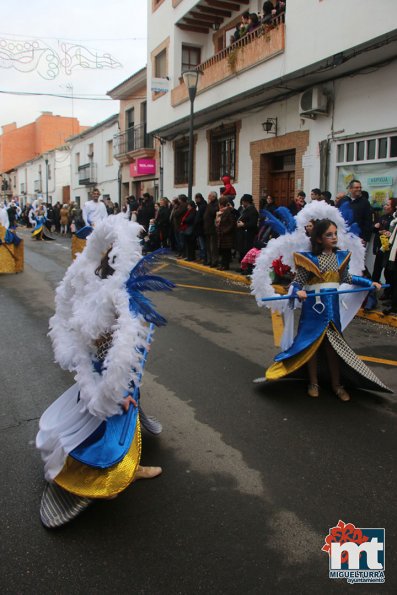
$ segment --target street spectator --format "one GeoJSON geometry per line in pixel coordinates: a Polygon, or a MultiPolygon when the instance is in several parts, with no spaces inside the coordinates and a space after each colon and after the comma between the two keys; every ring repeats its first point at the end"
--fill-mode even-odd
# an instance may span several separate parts
{"type": "Polygon", "coordinates": [[[353,222],[357,224],[359,228],[359,234],[364,243],[366,244],[371,240],[372,226],[372,216],[370,203],[367,198],[363,195],[361,182],[358,180],[353,180],[349,183],[348,190],[348,194],[342,202],[348,202],[353,214],[353,222]]]}
{"type": "Polygon", "coordinates": [[[61,235],[65,235],[66,236],[69,230],[69,208],[67,204],[65,203],[60,210],[60,231],[61,235]]]}
{"type": "Polygon", "coordinates": [[[56,204],[55,204],[53,209],[54,213],[54,220],[55,230],[58,234],[60,231],[60,213],[61,205],[58,200],[56,204]]]}
{"type": "Polygon", "coordinates": [[[207,259],[205,263],[212,268],[215,268],[218,264],[218,259],[219,253],[218,249],[217,232],[215,224],[216,215],[219,209],[219,205],[216,191],[211,191],[208,195],[208,202],[203,217],[203,230],[205,239],[207,259]]]}
{"type": "Polygon", "coordinates": [[[184,259],[188,261],[194,261],[195,259],[196,233],[195,235],[196,207],[196,205],[194,201],[187,201],[187,209],[183,216],[181,220],[180,227],[180,234],[183,239],[183,251],[184,259]]]}
{"type": "Polygon", "coordinates": [[[260,210],[266,210],[270,212],[271,213],[273,213],[277,207],[275,199],[272,195],[268,194],[267,196],[262,199],[262,203],[260,205],[260,210]]]}
{"type": "Polygon", "coordinates": [[[168,242],[170,233],[170,210],[168,206],[168,199],[164,198],[160,198],[157,212],[156,217],[156,223],[158,230],[160,246],[164,248],[168,246],[168,242]]]}
{"type": "Polygon", "coordinates": [[[334,202],[332,199],[332,194],[328,191],[322,191],[321,194],[321,200],[323,200],[328,204],[332,206],[334,206],[334,202]]]}
{"type": "Polygon", "coordinates": [[[389,230],[391,234],[389,238],[390,253],[388,261],[386,265],[385,272],[387,282],[390,284],[390,292],[391,302],[390,307],[383,310],[383,314],[397,316],[397,212],[395,209],[392,221],[390,223],[389,230]]]}
{"type": "Polygon", "coordinates": [[[186,195],[182,194],[173,200],[174,205],[171,216],[172,225],[176,244],[177,256],[182,257],[184,249],[184,238],[180,232],[180,227],[181,221],[187,210],[187,201],[188,199],[186,195]]]}
{"type": "Polygon", "coordinates": [[[54,221],[54,210],[51,204],[49,203],[47,203],[47,217],[46,226],[49,230],[51,232],[53,231],[54,221]]]}
{"type": "Polygon", "coordinates": [[[316,200],[319,201],[323,200],[322,196],[321,195],[321,190],[318,188],[313,188],[311,191],[311,199],[312,201],[316,200]]]}
{"type": "Polygon", "coordinates": [[[299,191],[296,196],[290,203],[288,206],[288,208],[292,215],[295,216],[304,208],[306,195],[304,191],[299,191]]]}
{"type": "Polygon", "coordinates": [[[206,201],[201,193],[197,193],[195,196],[195,200],[197,208],[196,215],[195,228],[197,241],[199,249],[199,257],[198,262],[206,263],[206,252],[204,230],[203,223],[204,215],[207,205],[206,201]]]}
{"type": "Polygon", "coordinates": [[[117,203],[113,203],[113,214],[116,215],[120,213],[120,208],[118,203],[116,202],[117,203]]]}
{"type": "Polygon", "coordinates": [[[142,199],[143,199],[141,204],[138,208],[137,213],[137,223],[141,225],[147,233],[149,227],[150,219],[155,219],[155,214],[154,201],[152,196],[148,193],[144,193],[142,199]]]}
{"type": "Polygon", "coordinates": [[[226,197],[231,199],[232,200],[234,199],[236,195],[236,191],[234,187],[231,183],[231,179],[229,175],[223,175],[221,179],[224,185],[220,192],[221,196],[226,196],[226,197]]]}
{"type": "Polygon", "coordinates": [[[103,202],[99,200],[101,194],[98,188],[94,188],[91,193],[91,199],[85,202],[83,206],[83,218],[86,225],[94,227],[96,223],[108,217],[107,213],[106,208],[103,202]]]}
{"type": "MultiPolygon", "coordinates": [[[[397,206],[397,199],[390,198],[385,202],[383,213],[375,224],[373,229],[374,233],[373,252],[375,258],[372,276],[372,281],[380,282],[381,276],[389,259],[390,253],[390,244],[389,239],[391,234],[389,230],[391,222],[393,221],[397,206]]],[[[389,291],[385,290],[384,295],[386,296],[391,295],[389,291]]]]}
{"type": "Polygon", "coordinates": [[[228,198],[225,196],[221,196],[219,200],[219,210],[216,215],[215,224],[217,232],[218,249],[220,258],[220,264],[217,268],[220,270],[229,270],[232,254],[232,249],[234,246],[236,222],[232,212],[228,198]]]}
{"type": "Polygon", "coordinates": [[[254,239],[258,231],[258,222],[259,214],[253,203],[253,197],[249,194],[244,194],[241,200],[242,209],[237,222],[236,247],[239,254],[239,261],[241,261],[245,255],[253,246],[254,239]]]}

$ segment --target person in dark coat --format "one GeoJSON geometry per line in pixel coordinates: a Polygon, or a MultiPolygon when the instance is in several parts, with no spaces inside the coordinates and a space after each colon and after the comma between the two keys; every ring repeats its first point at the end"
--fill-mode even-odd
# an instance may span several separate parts
{"type": "Polygon", "coordinates": [[[195,202],[197,207],[195,227],[196,235],[199,248],[199,261],[206,262],[206,255],[205,240],[203,222],[204,215],[207,205],[206,201],[201,193],[197,193],[195,196],[195,202]]]}
{"type": "Polygon", "coordinates": [[[187,210],[187,199],[188,201],[187,195],[181,194],[173,202],[174,205],[172,211],[171,217],[175,238],[178,256],[182,256],[184,251],[184,237],[180,231],[180,227],[181,221],[187,210]]]}
{"type": "Polygon", "coordinates": [[[151,197],[149,193],[143,193],[143,200],[142,205],[138,208],[137,215],[137,223],[143,226],[146,232],[148,231],[150,220],[155,218],[155,209],[154,204],[153,197],[151,197]]]}
{"type": "Polygon", "coordinates": [[[180,231],[181,235],[184,239],[183,245],[184,249],[185,260],[190,261],[195,261],[196,232],[195,234],[196,208],[196,204],[192,201],[188,201],[187,205],[187,209],[181,220],[180,227],[180,231]]]}
{"type": "Polygon", "coordinates": [[[205,239],[207,259],[206,264],[213,268],[218,265],[218,254],[219,256],[217,234],[215,223],[216,215],[219,209],[217,195],[216,191],[211,191],[208,195],[208,203],[203,216],[203,230],[205,239]]]}
{"type": "Polygon", "coordinates": [[[361,181],[353,179],[349,184],[348,189],[348,194],[338,204],[338,208],[343,202],[348,202],[353,214],[353,222],[357,224],[360,230],[359,236],[366,245],[370,241],[373,227],[371,207],[367,197],[366,198],[362,190],[361,181]]]}
{"type": "Polygon", "coordinates": [[[220,265],[218,267],[219,270],[229,270],[230,266],[232,249],[234,246],[236,222],[230,203],[227,197],[220,197],[219,202],[219,210],[216,215],[215,225],[217,232],[218,248],[221,261],[220,265]]]}
{"type": "Polygon", "coordinates": [[[159,202],[159,208],[156,217],[156,225],[158,230],[161,247],[167,247],[170,233],[170,224],[171,226],[170,217],[171,213],[168,204],[168,199],[162,197],[159,202]]]}
{"type": "Polygon", "coordinates": [[[254,239],[258,231],[258,222],[259,214],[253,203],[253,197],[249,194],[244,194],[241,200],[242,209],[237,223],[237,233],[236,237],[237,245],[237,249],[239,253],[239,258],[240,262],[247,252],[253,247],[254,239]]]}

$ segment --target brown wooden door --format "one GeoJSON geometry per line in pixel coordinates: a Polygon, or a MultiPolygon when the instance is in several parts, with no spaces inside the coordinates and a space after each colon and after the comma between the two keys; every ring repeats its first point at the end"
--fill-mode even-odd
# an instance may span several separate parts
{"type": "Polygon", "coordinates": [[[275,199],[278,206],[282,205],[287,206],[294,197],[295,189],[295,171],[287,172],[274,173],[270,175],[269,192],[275,199]]]}
{"type": "Polygon", "coordinates": [[[70,186],[63,186],[62,189],[62,204],[68,204],[70,201],[70,186]]]}

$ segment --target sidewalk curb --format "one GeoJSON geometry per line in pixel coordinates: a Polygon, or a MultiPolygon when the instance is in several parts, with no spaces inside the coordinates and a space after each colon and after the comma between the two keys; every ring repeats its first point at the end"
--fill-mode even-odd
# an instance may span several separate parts
{"type": "MultiPolygon", "coordinates": [[[[226,279],[249,286],[251,283],[250,279],[243,275],[236,273],[225,271],[221,271],[195,262],[191,262],[176,258],[175,262],[179,266],[181,266],[195,270],[226,279]]],[[[360,309],[356,316],[360,318],[365,319],[378,324],[389,326],[393,328],[397,328],[397,316],[387,316],[380,312],[375,311],[368,313],[361,309],[360,309]]]]}

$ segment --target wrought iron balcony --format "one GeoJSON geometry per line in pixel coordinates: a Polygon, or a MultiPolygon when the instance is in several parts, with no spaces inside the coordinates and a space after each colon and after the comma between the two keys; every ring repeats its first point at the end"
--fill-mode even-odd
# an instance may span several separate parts
{"type": "Polygon", "coordinates": [[[41,179],[37,180],[34,180],[34,192],[38,192],[38,193],[42,192],[42,187],[41,189],[42,184],[41,183],[41,179]]]}
{"type": "Polygon", "coordinates": [[[147,131],[146,124],[141,124],[141,125],[128,129],[125,131],[114,136],[113,140],[114,152],[115,158],[125,155],[130,152],[139,151],[143,149],[154,149],[154,139],[152,134],[148,134],[147,131]]]}
{"type": "Polygon", "coordinates": [[[79,184],[84,185],[92,185],[97,183],[97,164],[90,162],[80,166],[78,168],[79,184]]]}

